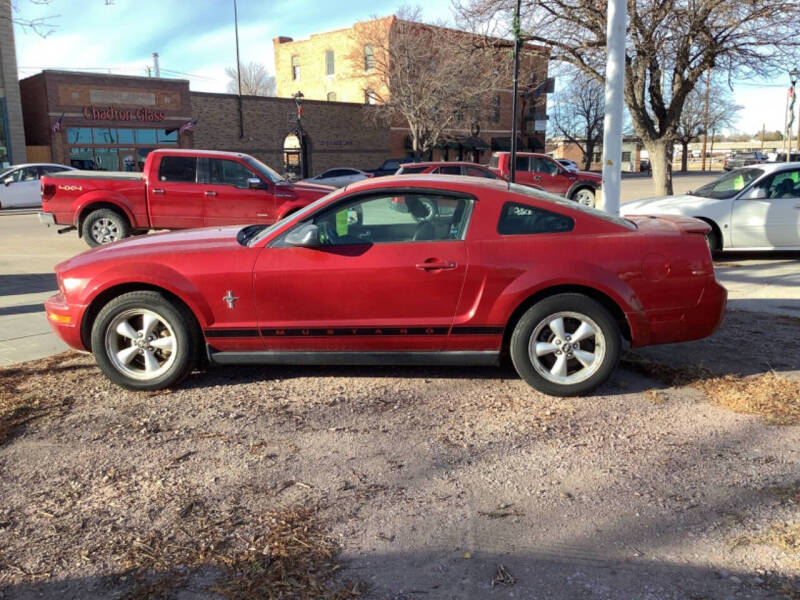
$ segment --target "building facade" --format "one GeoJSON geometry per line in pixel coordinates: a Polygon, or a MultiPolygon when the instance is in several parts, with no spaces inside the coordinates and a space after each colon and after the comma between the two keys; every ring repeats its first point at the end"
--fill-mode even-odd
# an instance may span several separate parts
{"type": "MultiPolygon", "coordinates": [[[[385,39],[392,43],[389,31],[397,21],[394,16],[355,24],[349,28],[311,35],[308,39],[298,40],[283,35],[273,39],[277,96],[290,98],[299,92],[306,98],[324,101],[342,101],[374,104],[376,96],[388,99],[387,89],[376,90],[374,69],[376,48],[364,43],[364,30],[386,30],[385,39]]],[[[507,89],[496,89],[485,101],[487,108],[484,119],[476,122],[463,118],[447,131],[441,143],[427,158],[434,160],[470,160],[476,162],[488,162],[491,151],[511,149],[512,98],[511,80],[507,89]]],[[[521,54],[520,70],[522,74],[518,107],[519,149],[543,151],[546,125],[546,94],[529,94],[534,87],[547,83],[548,57],[546,49],[528,43],[521,54]]],[[[409,129],[406,122],[391,122],[391,156],[412,156],[409,129]]],[[[415,24],[428,30],[454,32],[429,25],[415,24]]],[[[501,40],[493,41],[508,45],[509,57],[511,44],[501,40]]]]}
{"type": "Polygon", "coordinates": [[[16,163],[23,163],[27,161],[20,93],[18,78],[13,26],[10,3],[6,1],[0,1],[0,168],[16,163]]]}
{"type": "Polygon", "coordinates": [[[300,177],[315,175],[328,168],[348,166],[358,168],[374,167],[389,151],[390,128],[360,123],[362,105],[349,103],[305,101],[299,120],[297,103],[292,99],[246,96],[241,99],[241,133],[240,128],[239,98],[235,95],[191,92],[188,81],[181,80],[79,73],[64,71],[46,71],[20,81],[28,153],[36,153],[39,160],[56,162],[84,169],[115,171],[140,171],[149,151],[158,148],[190,148],[244,152],[253,155],[280,172],[300,177]],[[300,133],[302,148],[292,142],[300,133]]]}

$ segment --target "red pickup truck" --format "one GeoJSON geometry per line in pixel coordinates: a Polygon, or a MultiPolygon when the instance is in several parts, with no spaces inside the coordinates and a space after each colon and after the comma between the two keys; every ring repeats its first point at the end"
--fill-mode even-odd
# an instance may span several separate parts
{"type": "MultiPolygon", "coordinates": [[[[584,171],[570,172],[548,155],[535,153],[516,152],[516,172],[515,183],[525,185],[566,197],[586,206],[595,206],[596,192],[601,188],[602,176],[598,174],[584,171]]],[[[489,167],[492,171],[510,181],[510,152],[495,152],[492,156],[489,167]]]]}
{"type": "Polygon", "coordinates": [[[334,187],[304,183],[290,183],[263,163],[246,154],[226,152],[170,149],[153,151],[147,157],[142,173],[68,171],[68,178],[55,175],[42,177],[42,209],[39,220],[48,225],[66,225],[58,233],[75,229],[93,247],[152,229],[178,229],[241,224],[271,224],[333,191],[334,187]]]}

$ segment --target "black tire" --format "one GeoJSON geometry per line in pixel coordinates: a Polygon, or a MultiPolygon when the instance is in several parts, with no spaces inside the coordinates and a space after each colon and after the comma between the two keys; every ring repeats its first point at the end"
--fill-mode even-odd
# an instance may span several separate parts
{"type": "Polygon", "coordinates": [[[594,189],[587,187],[583,187],[576,190],[572,195],[571,199],[580,204],[585,206],[594,207],[596,203],[596,192],[594,189]]]}
{"type": "Polygon", "coordinates": [[[589,297],[575,293],[564,293],[545,298],[528,309],[517,323],[511,337],[509,350],[513,365],[521,377],[536,390],[552,396],[575,396],[589,393],[607,380],[618,364],[621,346],[621,340],[619,328],[614,318],[604,306],[589,297]],[[557,332],[558,328],[562,330],[563,340],[557,332]],[[573,338],[574,334],[581,336],[578,341],[573,338]]]}
{"type": "Polygon", "coordinates": [[[158,390],[176,385],[188,376],[195,364],[200,340],[194,316],[184,305],[172,302],[159,292],[151,291],[137,291],[124,294],[112,300],[101,310],[93,324],[91,338],[92,349],[98,366],[110,380],[124,388],[132,390],[158,390]],[[127,329],[130,335],[122,333],[127,329]]]}
{"type": "Polygon", "coordinates": [[[721,237],[719,232],[716,228],[712,226],[712,228],[706,235],[706,241],[708,245],[710,251],[712,255],[721,251],[722,249],[722,244],[721,237]]]}
{"type": "Polygon", "coordinates": [[[82,236],[90,247],[94,247],[122,239],[130,235],[130,225],[126,217],[111,209],[97,209],[88,214],[83,221],[81,229],[82,236]]]}

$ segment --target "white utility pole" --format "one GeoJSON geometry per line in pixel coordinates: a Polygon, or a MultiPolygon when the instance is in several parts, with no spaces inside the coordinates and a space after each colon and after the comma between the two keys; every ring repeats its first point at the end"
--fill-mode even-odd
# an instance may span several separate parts
{"type": "Polygon", "coordinates": [[[152,52],[153,62],[154,74],[156,78],[160,78],[159,53],[155,52],[153,54],[152,52]]]}
{"type": "Polygon", "coordinates": [[[625,56],[627,9],[626,0],[608,0],[607,33],[607,52],[603,146],[602,195],[599,207],[611,214],[619,215],[621,183],[622,136],[623,120],[625,56]]]}

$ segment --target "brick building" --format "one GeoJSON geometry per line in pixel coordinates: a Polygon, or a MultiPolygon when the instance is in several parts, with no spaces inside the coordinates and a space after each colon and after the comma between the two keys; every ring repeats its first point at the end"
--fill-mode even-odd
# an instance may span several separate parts
{"type": "MultiPolygon", "coordinates": [[[[311,35],[308,39],[300,40],[282,36],[273,39],[277,96],[290,97],[300,91],[306,99],[374,103],[375,82],[373,53],[379,50],[363,42],[362,30],[366,28],[384,28],[388,31],[399,22],[394,16],[356,24],[349,28],[311,35]]],[[[507,89],[497,89],[491,97],[486,98],[486,106],[492,106],[483,122],[471,123],[464,120],[457,127],[444,131],[447,139],[428,157],[436,160],[469,160],[487,163],[492,150],[509,150],[511,140],[511,112],[512,94],[510,80],[507,89]]],[[[544,150],[544,131],[546,127],[546,94],[533,98],[522,96],[524,92],[532,87],[531,82],[540,83],[547,80],[548,54],[544,48],[527,43],[521,54],[521,100],[519,104],[520,150],[544,150]]],[[[391,128],[391,156],[411,156],[408,127],[406,122],[393,122],[391,128]]],[[[500,51],[510,53],[511,43],[501,40],[492,40],[495,44],[508,47],[500,51]]],[[[416,24],[422,27],[454,33],[434,26],[416,24]]],[[[388,97],[386,89],[378,90],[380,97],[388,97]]],[[[391,36],[387,32],[386,39],[391,40],[391,36]]]]}
{"type": "Polygon", "coordinates": [[[23,163],[27,161],[23,126],[23,120],[17,71],[17,67],[13,25],[11,18],[11,7],[9,2],[0,1],[0,167],[15,163],[23,163]]]}
{"type": "MultiPolygon", "coordinates": [[[[148,153],[155,148],[181,147],[245,152],[253,155],[281,172],[292,171],[293,161],[298,155],[290,142],[298,129],[296,103],[291,99],[246,96],[242,98],[242,137],[239,128],[239,103],[236,95],[191,92],[187,80],[121,76],[55,71],[45,71],[20,81],[27,144],[29,152],[43,159],[87,169],[116,170],[140,170],[148,153]],[[180,129],[192,121],[193,127],[180,129]]],[[[360,124],[362,106],[357,104],[306,101],[303,106],[302,127],[305,174],[295,169],[295,175],[312,175],[335,166],[371,167],[389,153],[389,128],[360,124]]]]}

